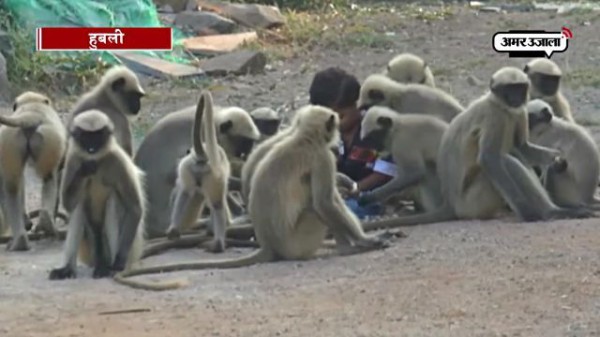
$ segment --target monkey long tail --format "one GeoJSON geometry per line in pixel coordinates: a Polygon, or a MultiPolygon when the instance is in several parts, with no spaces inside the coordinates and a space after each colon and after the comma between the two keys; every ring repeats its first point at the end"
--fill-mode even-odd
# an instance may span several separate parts
{"type": "Polygon", "coordinates": [[[433,211],[414,215],[389,218],[388,219],[376,220],[363,223],[363,230],[368,231],[380,229],[390,229],[400,227],[441,222],[455,220],[456,218],[452,209],[446,202],[440,207],[433,211]]]}
{"type": "MultiPolygon", "coordinates": [[[[178,248],[180,249],[185,248],[190,248],[212,240],[213,238],[204,234],[192,234],[183,236],[175,240],[164,239],[147,245],[144,249],[142,256],[144,258],[158,254],[169,249],[178,248]]],[[[226,245],[231,247],[254,248],[258,248],[259,246],[257,242],[233,239],[226,239],[226,245]]]]}
{"type": "Polygon", "coordinates": [[[197,270],[217,268],[223,269],[228,268],[235,268],[253,265],[259,263],[268,262],[273,260],[273,254],[268,250],[264,248],[261,248],[246,256],[236,259],[212,260],[200,262],[189,262],[161,265],[136,269],[132,269],[121,272],[114,276],[114,280],[118,283],[139,289],[158,291],[173,289],[184,286],[183,282],[175,280],[170,282],[162,283],[150,283],[139,281],[129,280],[126,278],[130,277],[148,274],[170,272],[188,270],[197,270]]]}

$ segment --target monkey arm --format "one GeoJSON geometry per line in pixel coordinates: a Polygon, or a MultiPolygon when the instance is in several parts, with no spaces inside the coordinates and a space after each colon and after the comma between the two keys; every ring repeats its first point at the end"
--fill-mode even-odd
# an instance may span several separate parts
{"type": "Polygon", "coordinates": [[[544,165],[544,166],[552,164],[561,153],[558,150],[534,144],[529,141],[528,118],[526,114],[523,114],[519,119],[516,130],[515,139],[515,146],[520,155],[526,158],[530,165],[544,165]]]}
{"type": "Polygon", "coordinates": [[[72,212],[81,198],[82,196],[85,177],[81,172],[81,160],[77,159],[73,156],[69,156],[66,161],[62,179],[61,196],[63,206],[68,213],[72,212]]]}
{"type": "Polygon", "coordinates": [[[526,197],[514,180],[511,177],[504,164],[505,157],[510,155],[502,153],[502,147],[504,140],[503,130],[497,126],[494,119],[489,117],[487,122],[483,127],[479,141],[479,152],[477,156],[477,163],[482,167],[483,171],[486,176],[509,204],[515,205],[519,205],[519,208],[526,207],[527,203],[526,197]]]}

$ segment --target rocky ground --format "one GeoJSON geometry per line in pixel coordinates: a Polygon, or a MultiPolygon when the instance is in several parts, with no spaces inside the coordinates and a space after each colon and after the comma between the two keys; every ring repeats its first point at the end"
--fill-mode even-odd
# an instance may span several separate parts
{"type": "MultiPolygon", "coordinates": [[[[600,233],[597,219],[523,224],[507,219],[486,222],[467,221],[444,223],[406,229],[408,237],[399,240],[388,250],[348,257],[326,256],[312,261],[271,263],[237,270],[182,272],[147,279],[188,278],[189,286],[175,291],[156,293],[128,289],[109,280],[92,280],[87,269],[82,268],[79,279],[60,282],[47,281],[48,270],[61,264],[61,243],[49,241],[35,242],[30,253],[0,253],[0,336],[14,337],[35,336],[309,336],[600,336],[600,233]],[[144,309],[136,313],[105,315],[101,312],[124,309],[144,309]]],[[[567,25],[575,34],[566,52],[552,56],[568,75],[565,92],[573,107],[575,119],[589,128],[600,141],[599,94],[600,76],[599,59],[600,46],[598,12],[559,15],[543,12],[482,13],[456,6],[448,17],[425,22],[426,14],[408,18],[386,11],[357,16],[351,23],[374,29],[377,33],[365,33],[346,44],[316,44],[309,50],[302,50],[290,59],[270,62],[265,74],[219,79],[212,84],[215,100],[220,105],[240,105],[248,110],[265,105],[286,111],[305,102],[307,89],[314,71],[336,64],[354,73],[362,80],[369,74],[381,70],[395,53],[407,51],[422,55],[433,68],[438,83],[465,104],[485,91],[491,74],[502,65],[522,66],[527,59],[512,59],[494,52],[490,43],[495,32],[510,29],[544,29],[556,31],[567,25]]],[[[173,84],[146,82],[150,94],[137,127],[138,142],[145,129],[166,113],[196,103],[198,88],[173,84]]],[[[148,264],[211,257],[198,249],[170,253],[148,259],[148,264]]],[[[233,249],[226,256],[237,256],[246,251],[233,249]]]]}

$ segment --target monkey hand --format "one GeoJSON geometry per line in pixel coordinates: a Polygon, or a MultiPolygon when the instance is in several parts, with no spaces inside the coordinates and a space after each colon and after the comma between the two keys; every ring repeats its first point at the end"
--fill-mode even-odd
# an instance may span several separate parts
{"type": "Polygon", "coordinates": [[[357,200],[358,205],[362,207],[374,202],[375,200],[371,192],[362,192],[360,193],[359,194],[357,200]]]}
{"type": "Polygon", "coordinates": [[[80,166],[79,170],[82,176],[87,176],[95,174],[97,170],[98,166],[98,165],[97,161],[93,160],[86,160],[88,161],[83,161],[80,166]]]}

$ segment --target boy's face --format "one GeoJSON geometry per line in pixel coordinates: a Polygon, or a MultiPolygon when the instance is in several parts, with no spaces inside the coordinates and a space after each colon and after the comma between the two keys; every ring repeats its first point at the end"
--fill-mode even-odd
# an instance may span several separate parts
{"type": "Polygon", "coordinates": [[[344,133],[349,131],[356,127],[361,121],[361,116],[360,112],[356,107],[350,106],[351,107],[338,108],[340,107],[335,107],[332,109],[339,114],[340,120],[340,132],[344,133]]]}

